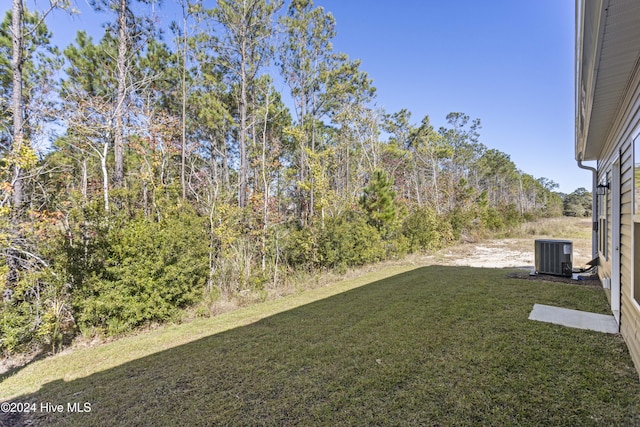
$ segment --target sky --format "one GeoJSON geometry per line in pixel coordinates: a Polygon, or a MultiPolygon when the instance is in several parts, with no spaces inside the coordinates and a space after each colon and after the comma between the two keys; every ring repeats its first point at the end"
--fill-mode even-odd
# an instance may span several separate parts
{"type": "MultiPolygon", "coordinates": [[[[376,104],[390,114],[404,108],[412,112],[412,124],[418,124],[427,114],[435,127],[446,126],[446,115],[451,112],[461,112],[481,121],[480,143],[508,154],[519,169],[537,178],[544,177],[559,183],[559,191],[569,193],[580,187],[591,188],[591,172],[579,169],[574,158],[574,29],[575,23],[574,0],[389,0],[315,0],[314,4],[335,15],[338,36],[333,40],[334,49],[361,61],[361,70],[367,72],[377,90],[376,104]]],[[[82,29],[99,38],[102,24],[110,19],[108,15],[94,13],[84,0],[76,0],[76,7],[81,13],[72,17],[56,11],[46,22],[54,37],[54,43],[63,48],[72,42],[77,31],[82,29]]],[[[168,25],[172,19],[179,19],[180,15],[176,0],[165,0],[156,10],[161,23],[168,25]]],[[[211,8],[215,2],[204,0],[211,8]]]]}

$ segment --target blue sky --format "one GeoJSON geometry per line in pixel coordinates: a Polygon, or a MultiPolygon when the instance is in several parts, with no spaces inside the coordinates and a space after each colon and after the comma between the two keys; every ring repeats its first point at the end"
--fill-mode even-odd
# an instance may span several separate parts
{"type": "MultiPolygon", "coordinates": [[[[578,168],[574,159],[574,0],[394,0],[316,0],[315,4],[332,13],[337,21],[337,36],[334,41],[334,48],[362,61],[361,68],[372,78],[377,89],[377,104],[391,114],[405,108],[412,112],[412,120],[416,125],[427,114],[436,127],[447,125],[445,118],[449,112],[462,112],[482,122],[481,143],[509,154],[518,168],[537,177],[545,177],[560,184],[559,190],[568,193],[579,187],[590,189],[591,173],[578,168]]],[[[84,29],[99,36],[101,23],[109,19],[108,15],[92,13],[84,0],[76,0],[80,15],[71,18],[57,12],[47,23],[55,37],[54,42],[63,47],[72,41],[77,30],[84,29]]],[[[163,24],[179,17],[174,1],[166,0],[156,11],[163,24]]]]}
{"type": "Polygon", "coordinates": [[[393,1],[320,0],[316,2],[335,14],[338,35],[333,47],[363,61],[361,68],[369,73],[377,87],[378,103],[391,113],[407,107],[412,113],[412,119],[417,123],[427,114],[435,126],[445,126],[448,112],[459,111],[482,121],[481,143],[509,154],[519,169],[538,177],[546,177],[560,184],[560,191],[571,192],[580,186],[590,190],[591,174],[578,168],[574,159],[574,0],[458,0],[436,1],[399,0],[393,1]]]}

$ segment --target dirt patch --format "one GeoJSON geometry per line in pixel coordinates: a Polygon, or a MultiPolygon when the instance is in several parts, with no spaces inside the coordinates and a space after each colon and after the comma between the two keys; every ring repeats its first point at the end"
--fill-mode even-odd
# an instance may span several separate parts
{"type": "MultiPolygon", "coordinates": [[[[540,237],[530,238],[513,238],[489,240],[476,243],[461,244],[446,248],[438,253],[436,257],[438,261],[447,265],[487,268],[514,268],[533,269],[535,261],[535,240],[540,237]]],[[[573,268],[584,268],[591,259],[591,243],[589,239],[578,238],[570,239],[573,243],[573,268]]]]}
{"type": "Polygon", "coordinates": [[[15,370],[18,370],[22,367],[28,364],[44,358],[48,355],[42,351],[37,349],[26,353],[14,354],[9,357],[4,357],[0,359],[0,376],[4,375],[15,370]]]}
{"type": "Polygon", "coordinates": [[[491,240],[476,244],[472,244],[458,245],[447,249],[443,255],[443,260],[448,264],[458,266],[465,266],[487,268],[502,268],[511,267],[532,268],[534,264],[534,250],[526,248],[527,239],[502,239],[500,240],[491,240]]]}
{"type": "MultiPolygon", "coordinates": [[[[575,280],[571,277],[566,277],[541,274],[529,275],[534,270],[535,258],[535,240],[542,238],[561,238],[557,236],[541,235],[535,235],[527,238],[512,238],[496,239],[473,243],[468,243],[456,245],[444,249],[436,255],[436,263],[455,266],[464,266],[484,268],[512,268],[522,270],[508,273],[507,277],[525,280],[552,282],[589,286],[601,286],[598,276],[584,277],[580,280],[575,280]]],[[[567,235],[575,237],[562,237],[562,239],[571,240],[573,248],[573,269],[589,268],[587,264],[591,259],[591,238],[576,237],[575,227],[582,226],[584,221],[570,222],[564,219],[557,221],[556,228],[559,224],[567,229],[567,235]]],[[[585,224],[590,225],[590,221],[585,224]]],[[[545,223],[545,227],[550,227],[545,223]]]]}

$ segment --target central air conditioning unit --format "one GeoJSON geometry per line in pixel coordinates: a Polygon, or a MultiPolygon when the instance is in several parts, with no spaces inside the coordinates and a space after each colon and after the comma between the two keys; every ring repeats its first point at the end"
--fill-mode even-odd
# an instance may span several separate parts
{"type": "Polygon", "coordinates": [[[571,277],[573,270],[573,260],[572,241],[566,240],[535,240],[535,269],[536,273],[571,277]]]}

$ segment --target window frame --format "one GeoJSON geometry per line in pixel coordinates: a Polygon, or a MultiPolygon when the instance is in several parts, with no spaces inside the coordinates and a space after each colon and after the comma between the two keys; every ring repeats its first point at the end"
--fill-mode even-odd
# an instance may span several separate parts
{"type": "Polygon", "coordinates": [[[638,262],[636,259],[640,253],[640,135],[636,135],[632,141],[632,177],[631,181],[632,187],[632,228],[631,233],[633,242],[632,247],[632,263],[630,267],[631,271],[632,282],[631,297],[639,310],[640,308],[640,268],[636,268],[638,262]]]}

